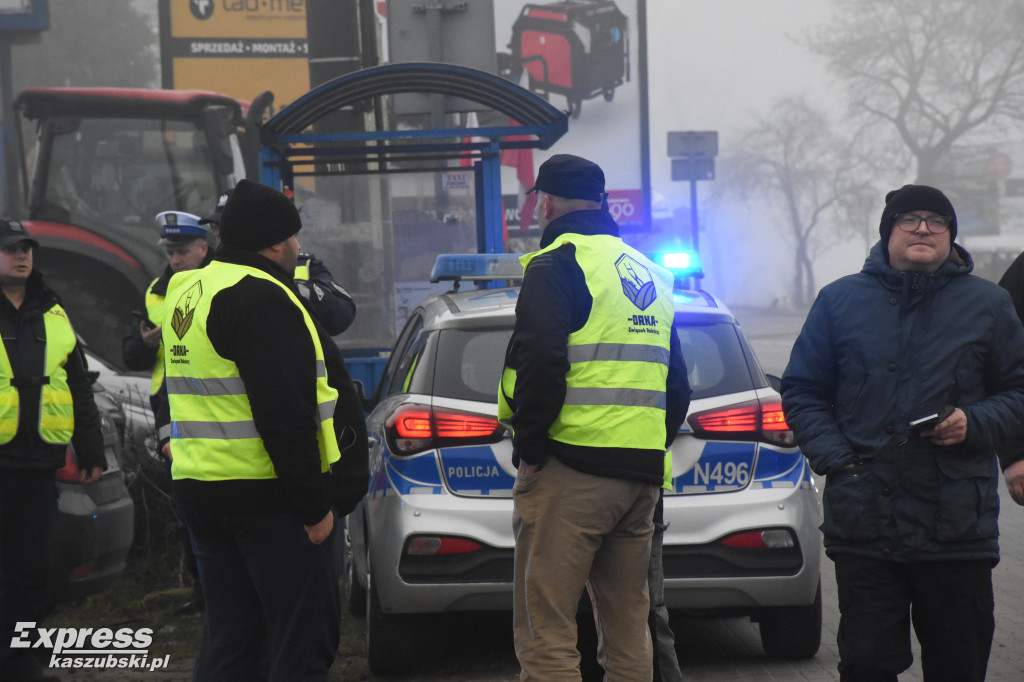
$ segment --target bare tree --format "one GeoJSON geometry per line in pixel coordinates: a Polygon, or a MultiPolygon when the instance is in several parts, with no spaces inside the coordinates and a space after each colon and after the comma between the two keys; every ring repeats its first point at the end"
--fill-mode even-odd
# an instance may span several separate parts
{"type": "Polygon", "coordinates": [[[787,98],[777,102],[770,112],[741,138],[740,151],[731,161],[726,181],[733,191],[748,199],[759,198],[769,207],[781,209],[783,238],[793,247],[795,256],[792,285],[792,300],[798,305],[807,305],[817,292],[813,262],[821,252],[861,234],[860,225],[852,225],[842,218],[863,209],[868,188],[855,180],[859,165],[849,142],[845,143],[832,136],[826,115],[813,108],[802,98],[787,98]]]}
{"type": "MultiPolygon", "coordinates": [[[[971,132],[1024,118],[1024,4],[1017,0],[863,0],[835,4],[835,20],[813,31],[804,42],[813,51],[827,58],[836,77],[847,84],[852,111],[889,128],[916,161],[918,183],[933,183],[952,145],[971,132]]],[[[907,157],[902,150],[893,160],[896,165],[907,157]]]]}

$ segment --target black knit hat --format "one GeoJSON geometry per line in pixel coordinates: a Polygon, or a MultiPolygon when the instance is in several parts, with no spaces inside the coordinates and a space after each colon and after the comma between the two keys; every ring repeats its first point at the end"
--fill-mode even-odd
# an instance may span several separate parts
{"type": "Polygon", "coordinates": [[[223,210],[220,221],[220,243],[255,252],[286,240],[297,233],[302,226],[299,214],[291,200],[284,194],[268,186],[243,179],[235,187],[223,210]]]}
{"type": "Polygon", "coordinates": [[[949,199],[938,189],[923,185],[911,185],[907,184],[897,190],[890,191],[886,196],[886,204],[881,217],[879,229],[883,247],[887,247],[896,216],[900,214],[915,211],[928,211],[946,216],[951,219],[948,230],[951,243],[957,238],[957,223],[955,211],[949,199]]]}

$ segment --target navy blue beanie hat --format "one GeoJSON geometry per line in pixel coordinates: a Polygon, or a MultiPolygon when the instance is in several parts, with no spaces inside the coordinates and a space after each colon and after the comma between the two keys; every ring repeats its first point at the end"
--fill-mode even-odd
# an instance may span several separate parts
{"type": "Polygon", "coordinates": [[[886,203],[880,222],[879,231],[882,241],[883,248],[887,247],[896,216],[900,214],[915,211],[928,211],[946,216],[951,219],[948,230],[951,244],[957,237],[957,223],[955,211],[951,203],[944,193],[937,189],[929,186],[908,184],[897,190],[890,191],[885,197],[886,203]]]}

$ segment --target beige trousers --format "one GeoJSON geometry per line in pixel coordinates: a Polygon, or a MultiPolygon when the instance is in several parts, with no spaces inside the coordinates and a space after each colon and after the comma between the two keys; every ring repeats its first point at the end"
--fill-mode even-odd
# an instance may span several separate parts
{"type": "Polygon", "coordinates": [[[653,529],[653,513],[659,492],[658,485],[583,474],[552,458],[538,472],[518,475],[513,491],[515,548],[513,625],[516,651],[521,667],[521,681],[554,682],[581,681],[575,615],[584,586],[590,591],[598,637],[598,657],[609,682],[644,682],[652,679],[652,650],[648,627],[649,599],[647,579],[653,529]]]}

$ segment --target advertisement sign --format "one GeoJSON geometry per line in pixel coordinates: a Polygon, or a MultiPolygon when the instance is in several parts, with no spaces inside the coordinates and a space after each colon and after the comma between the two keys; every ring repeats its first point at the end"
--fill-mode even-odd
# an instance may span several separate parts
{"type": "MultiPolygon", "coordinates": [[[[622,226],[636,228],[644,224],[642,150],[646,144],[646,129],[642,120],[640,25],[643,19],[640,0],[596,0],[529,3],[521,0],[493,0],[496,73],[548,100],[554,107],[570,113],[569,130],[550,150],[527,150],[502,154],[502,165],[515,167],[519,187],[504,187],[506,209],[513,209],[506,219],[510,234],[536,235],[536,221],[521,229],[519,207],[530,213],[529,204],[508,205],[510,195],[518,189],[521,194],[532,182],[541,163],[553,154],[570,153],[590,159],[603,168],[613,214],[622,226]]],[[[448,36],[460,25],[460,3],[432,5],[404,0],[394,0],[378,5],[381,23],[395,22],[383,35],[406,36],[405,25],[430,26],[431,11],[446,48],[431,55],[429,46],[421,47],[422,55],[416,54],[410,41],[403,40],[401,46],[386,46],[390,61],[442,61],[481,69],[480,58],[460,62],[458,50],[450,49],[448,36]]],[[[485,44],[490,36],[479,35],[475,43],[485,44]]],[[[476,118],[469,117],[468,127],[475,125],[476,118]]]]}
{"type": "Polygon", "coordinates": [[[570,112],[569,131],[551,149],[533,152],[534,172],[551,154],[570,153],[590,159],[603,167],[612,214],[621,225],[637,226],[643,222],[642,188],[643,184],[641,149],[645,143],[642,138],[640,75],[640,49],[638,0],[596,0],[592,2],[524,3],[520,0],[495,0],[494,11],[499,73],[543,97],[558,109],[570,112]]]}
{"type": "Polygon", "coordinates": [[[211,90],[243,100],[250,100],[263,91],[270,90],[276,95],[271,115],[310,90],[305,0],[160,0],[160,25],[162,84],[165,88],[211,90]]]}

